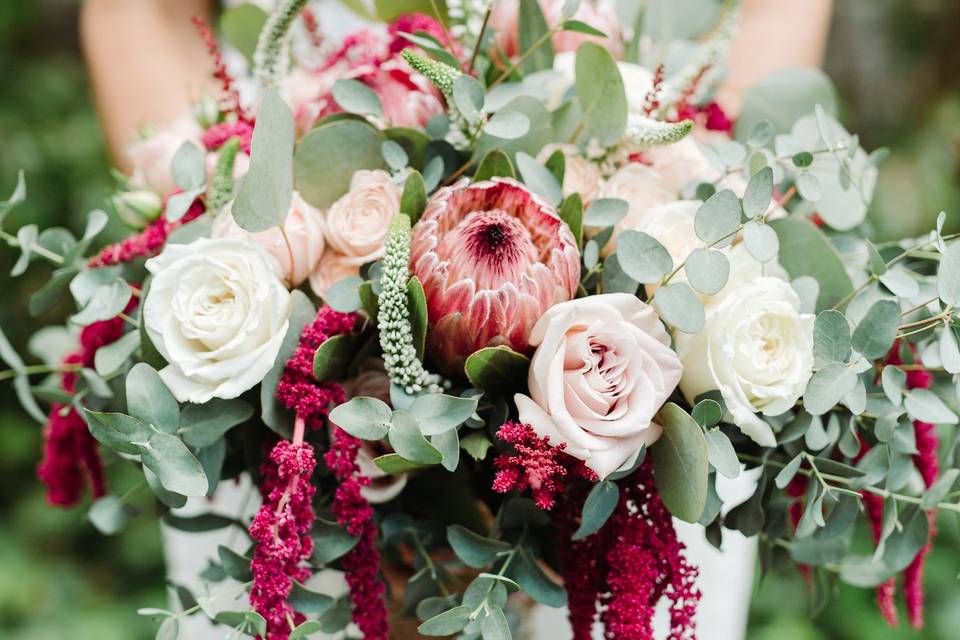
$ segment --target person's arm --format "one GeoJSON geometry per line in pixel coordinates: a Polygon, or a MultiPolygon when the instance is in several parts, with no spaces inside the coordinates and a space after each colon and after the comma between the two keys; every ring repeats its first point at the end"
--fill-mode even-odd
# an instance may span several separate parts
{"type": "Polygon", "coordinates": [[[832,0],[743,0],[741,29],[732,46],[729,63],[729,75],[718,93],[718,100],[723,108],[734,115],[739,111],[740,101],[743,90],[777,69],[801,66],[819,66],[822,61],[829,28],[832,0]]]}
{"type": "Polygon", "coordinates": [[[83,3],[80,23],[82,46],[95,94],[99,114],[113,157],[120,168],[127,168],[127,160],[123,151],[132,140],[139,127],[148,123],[164,124],[186,112],[192,100],[201,96],[211,85],[212,63],[191,19],[195,14],[210,20],[212,12],[211,0],[87,0],[83,3]]]}

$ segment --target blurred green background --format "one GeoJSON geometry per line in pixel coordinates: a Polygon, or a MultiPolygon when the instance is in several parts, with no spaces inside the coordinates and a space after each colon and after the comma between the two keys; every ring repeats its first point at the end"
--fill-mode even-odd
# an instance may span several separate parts
{"type": "MultiPolygon", "coordinates": [[[[842,119],[850,130],[859,133],[865,149],[887,146],[894,152],[884,164],[872,214],[878,237],[904,236],[927,231],[941,208],[956,217],[960,209],[960,4],[954,0],[837,0],[826,69],[837,83],[843,106],[842,119]]],[[[47,508],[34,472],[41,448],[41,430],[21,413],[7,384],[0,387],[0,611],[0,638],[7,640],[131,640],[153,638],[154,623],[136,615],[137,607],[164,605],[163,570],[159,534],[151,518],[139,518],[121,537],[103,538],[85,521],[85,509],[62,511],[47,508]]],[[[0,199],[11,193],[18,168],[26,171],[29,199],[8,221],[11,230],[26,223],[80,227],[85,211],[102,205],[112,186],[104,143],[93,109],[77,43],[77,0],[1,0],[0,15],[0,199]]],[[[960,626],[960,540],[956,520],[941,517],[940,534],[927,572],[928,624],[924,632],[887,628],[876,611],[872,593],[840,586],[826,610],[812,619],[804,581],[795,570],[769,576],[757,588],[752,607],[749,640],[954,639],[960,626]]],[[[30,319],[23,302],[42,281],[28,276],[15,281],[1,277],[0,323],[22,353],[25,337],[37,327],[55,320],[57,311],[41,319],[30,319]]],[[[8,273],[15,257],[12,251],[0,252],[0,273],[8,273]]],[[[112,486],[123,486],[122,470],[110,469],[112,486]]]]}

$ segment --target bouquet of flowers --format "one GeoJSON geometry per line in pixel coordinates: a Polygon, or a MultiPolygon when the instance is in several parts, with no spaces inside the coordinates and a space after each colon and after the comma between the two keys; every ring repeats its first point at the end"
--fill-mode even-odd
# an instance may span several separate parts
{"type": "MultiPolygon", "coordinates": [[[[941,443],[939,425],[957,425],[955,376],[960,370],[955,306],[960,300],[960,245],[937,229],[921,239],[873,245],[866,216],[883,152],[866,153],[834,117],[830,83],[812,69],[781,72],[748,90],[735,124],[710,99],[738,19],[738,1],[724,1],[711,28],[695,40],[666,43],[645,29],[642,10],[625,30],[608,0],[446,2],[432,16],[406,12],[408,2],[378,3],[384,24],[326,43],[305,0],[282,0],[271,14],[246,5],[224,15],[224,30],[249,57],[249,76],[229,74],[211,30],[198,20],[224,87],[220,99],[200,101],[192,115],[134,145],[135,174],[122,178],[112,209],[136,231],[120,243],[90,252],[109,215],[95,210],[83,235],[28,225],[2,236],[22,253],[15,275],[39,261],[54,266],[49,281],[29,301],[36,315],[69,296],[78,307],[64,327],[43,327],[29,345],[39,364],[26,364],[4,339],[0,351],[25,410],[47,426],[40,476],[53,506],[73,506],[91,494],[90,521],[110,535],[133,516],[128,491],[105,478],[104,460],[139,466],[165,523],[190,532],[240,526],[250,535],[244,552],[221,547],[219,561],[203,568],[204,593],[179,589],[180,607],[142,611],[160,621],[158,638],[175,639],[184,616],[202,614],[243,634],[277,640],[345,629],[372,640],[387,639],[391,618],[416,617],[421,635],[501,640],[512,637],[507,613],[520,592],[547,606],[568,607],[575,640],[585,640],[598,622],[609,639],[650,639],[657,602],[668,601],[671,639],[694,638],[699,575],[674,530],[674,518],[698,524],[716,545],[725,527],[759,538],[764,568],[795,562],[819,594],[838,580],[876,590],[883,615],[895,624],[900,576],[910,623],[922,624],[922,570],[937,510],[959,511],[953,439],[941,443]],[[175,510],[243,473],[253,477],[263,501],[252,521],[175,510]],[[757,478],[752,498],[724,506],[715,484],[746,472],[757,478]],[[341,569],[349,588],[343,597],[312,588],[311,576],[327,567],[341,569]],[[218,585],[230,577],[249,595],[249,611],[222,610],[218,585]],[[872,550],[852,544],[858,526],[873,536],[872,550]]],[[[0,218],[26,196],[22,177],[0,218]]]]}

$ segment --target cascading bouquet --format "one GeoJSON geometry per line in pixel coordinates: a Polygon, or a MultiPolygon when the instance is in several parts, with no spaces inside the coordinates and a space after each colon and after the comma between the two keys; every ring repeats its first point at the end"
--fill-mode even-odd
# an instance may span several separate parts
{"type": "MultiPolygon", "coordinates": [[[[244,633],[273,640],[341,630],[352,621],[365,639],[387,639],[390,617],[417,616],[420,634],[496,640],[512,637],[506,611],[521,591],[542,604],[569,608],[574,639],[585,640],[599,620],[608,639],[650,638],[657,602],[668,602],[671,638],[694,638],[698,575],[674,532],[673,518],[699,524],[716,545],[725,526],[759,538],[765,567],[795,561],[820,594],[838,580],[876,589],[884,616],[896,623],[896,577],[902,573],[910,622],[922,624],[921,574],[937,510],[958,511],[954,446],[942,446],[935,425],[956,425],[954,375],[960,371],[954,307],[960,300],[960,245],[937,230],[924,239],[873,245],[865,218],[883,153],[866,154],[832,116],[830,85],[815,71],[781,72],[748,91],[735,125],[710,98],[738,18],[738,2],[724,2],[713,27],[695,42],[664,43],[645,31],[642,11],[626,34],[607,1],[447,3],[441,21],[389,3],[386,27],[359,31],[335,46],[321,38],[305,0],[286,0],[269,16],[248,5],[223,16],[227,34],[261,29],[251,60],[252,95],[227,70],[210,30],[199,21],[224,88],[222,98],[134,146],[136,169],[112,199],[116,213],[140,232],[88,255],[108,215],[94,211],[82,237],[29,224],[2,237],[22,251],[15,275],[35,261],[53,264],[51,280],[30,299],[30,312],[41,313],[69,293],[78,308],[65,327],[44,327],[29,345],[41,364],[25,364],[4,340],[1,352],[25,409],[47,426],[40,474],[52,505],[76,506],[89,485],[92,523],[114,534],[131,514],[128,488],[108,486],[101,457],[139,465],[168,525],[195,532],[239,525],[249,532],[248,550],[228,550],[203,571],[203,594],[182,589],[179,611],[153,610],[163,639],[175,638],[184,615],[201,614],[244,633]],[[263,501],[252,523],[212,514],[184,517],[175,509],[245,472],[255,479],[263,501]],[[749,472],[758,479],[750,500],[723,506],[715,482],[749,472]],[[248,591],[251,611],[221,611],[216,584],[230,577],[248,591]],[[343,570],[349,593],[339,599],[307,585],[324,567],[343,570]],[[872,554],[852,544],[860,522],[874,538],[872,554]],[[307,36],[291,47],[292,28],[307,36]]],[[[0,215],[24,199],[23,178],[0,215]]]]}

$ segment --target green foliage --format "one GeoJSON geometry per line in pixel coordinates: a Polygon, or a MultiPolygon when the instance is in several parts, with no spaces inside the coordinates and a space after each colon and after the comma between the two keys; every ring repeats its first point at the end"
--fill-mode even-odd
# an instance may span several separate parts
{"type": "MultiPolygon", "coordinates": [[[[253,232],[263,231],[282,224],[290,208],[293,188],[293,156],[295,127],[292,113],[286,103],[273,88],[266,92],[261,104],[253,134],[251,149],[250,168],[241,185],[232,209],[233,218],[241,228],[253,232]]],[[[305,199],[310,200],[298,180],[298,186],[305,199]]]]}
{"type": "Polygon", "coordinates": [[[612,145],[620,140],[627,126],[627,102],[622,78],[614,60],[610,53],[601,46],[590,42],[586,42],[577,49],[575,69],[576,83],[576,93],[586,126],[583,135],[584,139],[595,138],[603,145],[612,145]]]}
{"type": "Polygon", "coordinates": [[[659,411],[658,421],[663,427],[663,435],[650,449],[658,488],[664,503],[675,517],[688,522],[697,522],[704,510],[707,498],[708,460],[708,448],[702,429],[683,409],[674,403],[669,402],[659,411]]]}
{"type": "Polygon", "coordinates": [[[307,202],[321,209],[325,209],[348,191],[353,174],[359,170],[381,169],[386,167],[381,151],[384,135],[368,123],[352,119],[340,119],[318,126],[300,140],[294,159],[294,177],[297,190],[307,202]]]}

